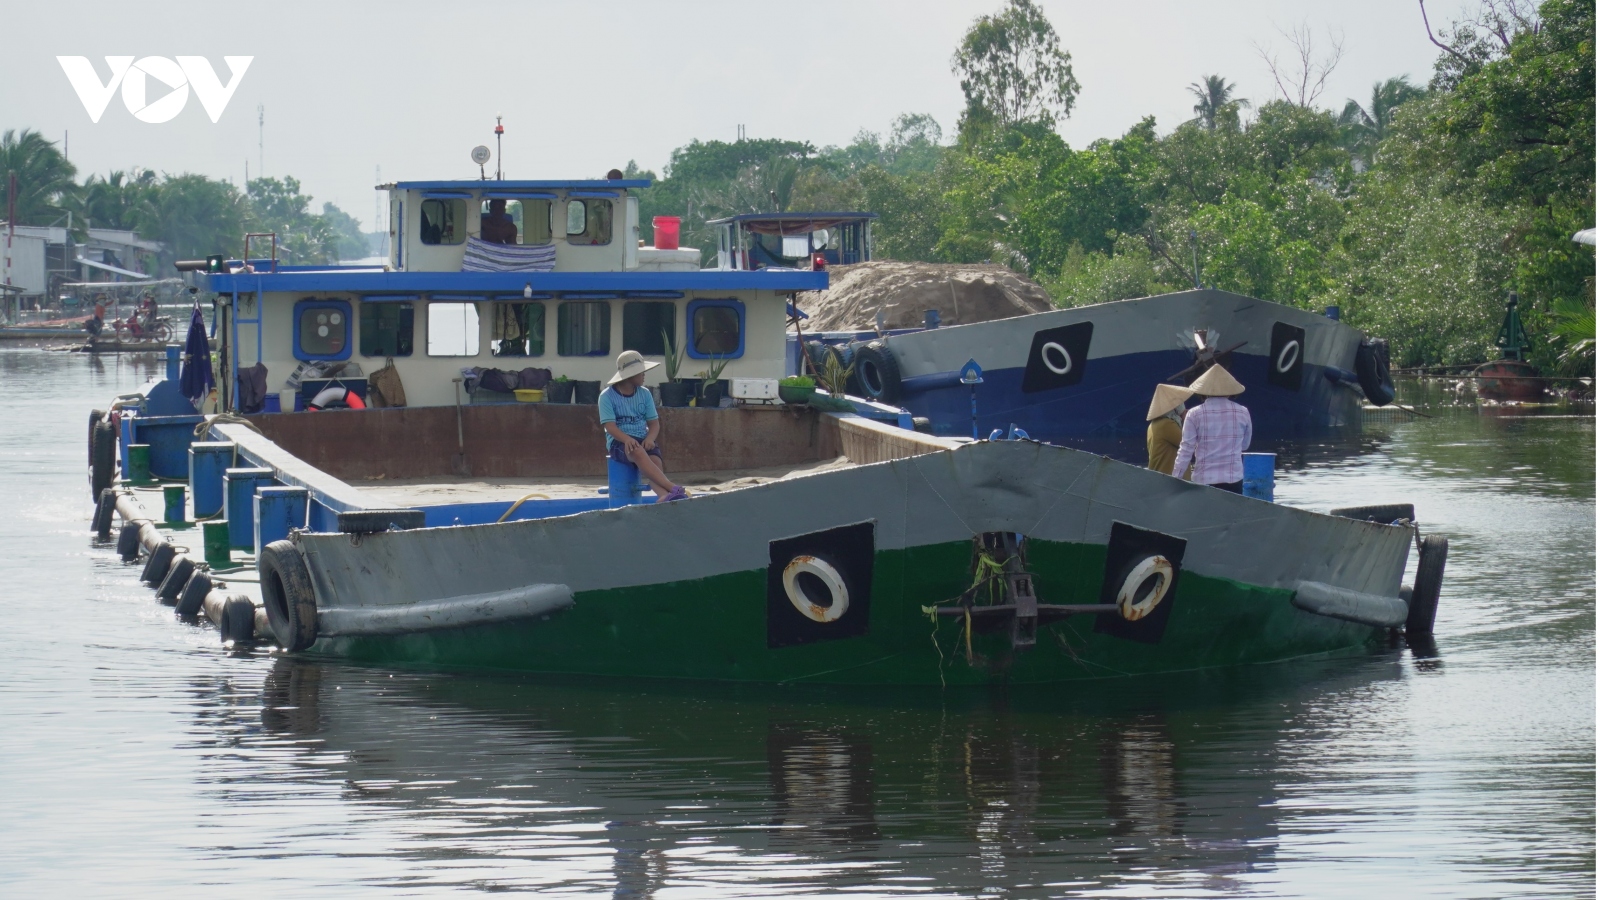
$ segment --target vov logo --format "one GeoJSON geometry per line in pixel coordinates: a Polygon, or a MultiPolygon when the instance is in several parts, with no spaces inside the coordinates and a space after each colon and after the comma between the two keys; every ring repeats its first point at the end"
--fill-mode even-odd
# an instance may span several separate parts
{"type": "Polygon", "coordinates": [[[93,122],[97,124],[119,85],[124,105],[139,120],[154,124],[168,122],[177,116],[187,104],[191,86],[213,123],[217,122],[254,57],[250,56],[223,56],[230,71],[230,81],[223,85],[208,60],[199,56],[160,57],[104,56],[110,71],[110,80],[103,83],[88,58],[81,56],[57,56],[58,60],[93,122]],[[151,100],[151,93],[160,93],[161,85],[168,91],[162,96],[151,100]],[[150,81],[159,85],[152,91],[150,81]]]}

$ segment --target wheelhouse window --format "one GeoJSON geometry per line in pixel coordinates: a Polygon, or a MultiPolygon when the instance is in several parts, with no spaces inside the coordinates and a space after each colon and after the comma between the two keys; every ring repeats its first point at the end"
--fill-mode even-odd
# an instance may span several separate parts
{"type": "Polygon", "coordinates": [[[413,304],[408,302],[363,302],[360,306],[360,323],[359,338],[361,355],[369,357],[409,357],[413,354],[415,309],[413,304]]]}
{"type": "Polygon", "coordinates": [[[569,199],[567,203],[566,230],[568,243],[573,245],[592,246],[609,244],[612,239],[612,222],[613,204],[611,200],[596,198],[569,199]]]}
{"type": "Polygon", "coordinates": [[[610,303],[606,301],[569,301],[561,304],[558,310],[558,354],[562,356],[606,356],[610,354],[610,303]]]}
{"type": "Polygon", "coordinates": [[[538,357],[545,353],[545,304],[537,302],[529,303],[497,303],[492,306],[494,317],[491,323],[491,347],[493,356],[538,357]]]}
{"type": "Polygon", "coordinates": [[[428,356],[478,356],[480,346],[479,317],[476,304],[469,302],[434,302],[428,304],[427,343],[428,356]]]}
{"type": "Polygon", "coordinates": [[[663,356],[667,354],[666,343],[670,339],[674,345],[678,344],[676,329],[676,304],[671,302],[633,301],[623,303],[623,350],[634,350],[646,356],[663,356]]]}
{"type": "Polygon", "coordinates": [[[698,300],[690,303],[687,312],[689,336],[688,357],[700,359],[718,357],[742,357],[743,350],[745,310],[742,301],[728,300],[698,300]]]}
{"type": "Polygon", "coordinates": [[[524,244],[524,212],[521,200],[494,199],[482,200],[480,208],[479,226],[479,237],[486,241],[503,244],[524,244]]]}
{"type": "Polygon", "coordinates": [[[420,239],[423,244],[434,245],[463,243],[466,237],[465,230],[466,201],[462,199],[423,199],[420,208],[420,239]]]}
{"type": "Polygon", "coordinates": [[[349,302],[342,300],[323,300],[308,298],[295,303],[295,316],[294,354],[298,360],[347,360],[351,353],[351,308],[349,302]]]}

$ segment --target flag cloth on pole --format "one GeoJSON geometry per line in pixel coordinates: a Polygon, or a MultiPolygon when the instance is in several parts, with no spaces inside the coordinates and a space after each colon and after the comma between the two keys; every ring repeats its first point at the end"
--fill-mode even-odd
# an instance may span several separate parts
{"type": "Polygon", "coordinates": [[[198,405],[208,394],[214,385],[209,343],[201,310],[196,306],[193,311],[187,338],[180,379],[180,386],[184,395],[198,405]]]}

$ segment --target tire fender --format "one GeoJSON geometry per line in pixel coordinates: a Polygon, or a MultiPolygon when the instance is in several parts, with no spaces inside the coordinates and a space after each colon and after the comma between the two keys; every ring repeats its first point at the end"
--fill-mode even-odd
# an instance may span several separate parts
{"type": "Polygon", "coordinates": [[[1448,539],[1442,535],[1429,535],[1421,538],[1417,570],[1412,588],[1406,625],[1406,633],[1408,637],[1430,636],[1433,631],[1448,554],[1448,539]]]}
{"type": "Polygon", "coordinates": [[[864,396],[875,401],[887,404],[897,404],[903,393],[902,379],[897,361],[889,347],[880,339],[858,346],[855,356],[856,371],[854,376],[864,396]]]}
{"type": "Polygon", "coordinates": [[[265,547],[258,562],[262,596],[269,624],[279,646],[290,652],[299,652],[310,647],[317,638],[317,606],[309,573],[299,549],[288,540],[273,541],[265,547]]]}

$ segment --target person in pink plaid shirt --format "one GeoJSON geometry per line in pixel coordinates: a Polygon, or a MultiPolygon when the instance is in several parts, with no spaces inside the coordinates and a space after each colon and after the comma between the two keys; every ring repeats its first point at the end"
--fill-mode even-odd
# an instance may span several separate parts
{"type": "Polygon", "coordinates": [[[1173,474],[1182,478],[1192,462],[1194,470],[1188,475],[1189,481],[1243,494],[1243,453],[1249,447],[1252,436],[1251,416],[1247,408],[1227,398],[1241,394],[1245,389],[1223,366],[1215,365],[1189,386],[1195,393],[1207,398],[1201,405],[1190,410],[1185,418],[1173,474]]]}

